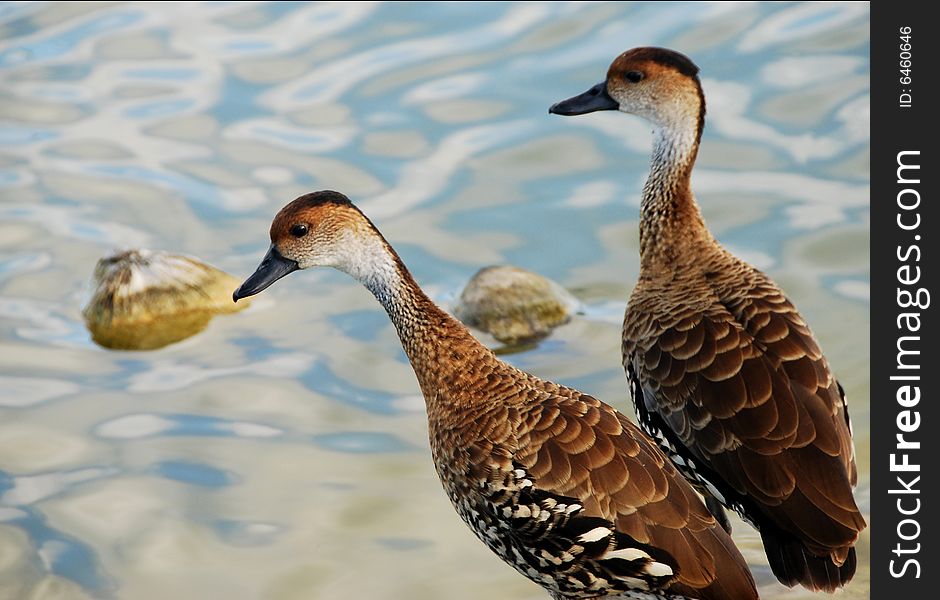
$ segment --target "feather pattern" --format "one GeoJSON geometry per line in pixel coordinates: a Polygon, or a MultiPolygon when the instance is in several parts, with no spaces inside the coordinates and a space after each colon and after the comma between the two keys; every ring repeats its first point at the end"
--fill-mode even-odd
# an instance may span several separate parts
{"type": "Polygon", "coordinates": [[[830,556],[836,567],[841,567],[864,524],[851,492],[857,476],[846,405],[839,387],[806,324],[789,301],[766,276],[724,252],[716,251],[716,262],[724,260],[723,283],[699,274],[700,298],[710,298],[707,309],[687,294],[677,295],[655,285],[637,285],[625,319],[623,352],[628,375],[636,381],[634,401],[642,422],[649,429],[661,427],[668,431],[673,451],[709,469],[698,471],[726,499],[725,503],[760,528],[765,522],[797,537],[816,556],[830,556]],[[643,324],[646,314],[663,315],[654,330],[643,324]],[[687,354],[689,345],[701,348],[699,355],[687,354]]]}
{"type": "Polygon", "coordinates": [[[430,417],[432,450],[441,480],[457,511],[484,543],[526,576],[547,588],[556,598],[591,598],[603,595],[644,598],[755,598],[750,575],[729,538],[668,459],[625,417],[606,404],[569,388],[545,382],[501,363],[488,373],[487,382],[506,381],[512,384],[499,387],[509,394],[471,412],[467,427],[448,426],[438,418],[430,417]]]}

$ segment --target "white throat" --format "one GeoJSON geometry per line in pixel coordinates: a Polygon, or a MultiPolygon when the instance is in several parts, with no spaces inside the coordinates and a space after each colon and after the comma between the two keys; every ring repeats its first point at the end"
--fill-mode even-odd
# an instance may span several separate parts
{"type": "Polygon", "coordinates": [[[653,145],[651,161],[651,180],[683,177],[690,172],[698,146],[701,111],[703,110],[701,98],[694,89],[684,89],[665,101],[653,101],[650,97],[634,103],[632,112],[650,121],[653,126],[653,145]]]}
{"type": "Polygon", "coordinates": [[[658,119],[654,121],[652,150],[649,176],[644,187],[642,206],[649,207],[659,202],[666,200],[668,196],[682,186],[688,185],[689,179],[698,148],[698,116],[679,114],[667,119],[658,119]]]}
{"type": "Polygon", "coordinates": [[[360,231],[346,230],[341,239],[336,245],[337,249],[331,261],[331,265],[355,278],[372,292],[387,309],[394,298],[400,294],[402,279],[395,256],[381,237],[373,232],[364,234],[360,231]]]}
{"type": "Polygon", "coordinates": [[[695,125],[689,126],[689,122],[682,121],[678,122],[670,122],[655,125],[653,131],[653,142],[652,161],[653,165],[664,166],[683,167],[687,166],[692,154],[696,148],[697,142],[695,125]]]}

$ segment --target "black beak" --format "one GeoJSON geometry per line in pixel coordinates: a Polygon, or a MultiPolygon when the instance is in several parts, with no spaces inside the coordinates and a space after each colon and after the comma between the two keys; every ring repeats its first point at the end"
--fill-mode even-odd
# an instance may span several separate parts
{"type": "Polygon", "coordinates": [[[279,279],[300,268],[298,263],[282,256],[273,244],[272,244],[254,273],[245,280],[242,284],[233,294],[233,301],[236,302],[240,299],[254,295],[262,291],[279,279]]]}
{"type": "Polygon", "coordinates": [[[549,109],[549,113],[567,116],[579,115],[597,111],[608,110],[619,110],[619,103],[608,95],[606,81],[597,84],[584,93],[567,99],[552,105],[549,109]]]}

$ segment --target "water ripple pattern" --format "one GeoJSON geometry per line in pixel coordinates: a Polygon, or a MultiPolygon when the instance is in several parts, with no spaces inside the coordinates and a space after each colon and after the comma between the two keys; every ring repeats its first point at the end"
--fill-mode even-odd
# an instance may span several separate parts
{"type": "MultiPolygon", "coordinates": [[[[476,269],[492,263],[513,263],[559,281],[578,295],[586,310],[538,346],[506,358],[520,367],[585,390],[632,414],[619,356],[619,321],[637,271],[639,195],[649,161],[650,131],[639,119],[605,112],[571,120],[547,115],[547,107],[602,80],[612,56],[634,45],[661,45],[685,51],[700,65],[708,104],[707,126],[693,184],[709,226],[730,249],[764,269],[786,288],[809,320],[850,398],[860,469],[859,500],[867,516],[869,481],[869,6],[865,3],[228,3],[34,3],[0,3],[0,599],[398,599],[543,598],[542,592],[496,562],[455,517],[430,465],[422,398],[393,330],[370,295],[341,273],[303,273],[273,287],[245,312],[215,319],[202,334],[158,351],[106,351],[92,344],[80,318],[95,261],[114,248],[147,247],[195,256],[239,276],[251,273],[267,246],[267,228],[274,212],[293,197],[315,189],[340,189],[354,198],[391,239],[429,294],[448,307],[476,269]]],[[[767,599],[811,597],[775,584],[754,531],[737,522],[734,533],[767,599]]],[[[868,598],[868,531],[859,542],[859,571],[844,599],[868,598]]]]}

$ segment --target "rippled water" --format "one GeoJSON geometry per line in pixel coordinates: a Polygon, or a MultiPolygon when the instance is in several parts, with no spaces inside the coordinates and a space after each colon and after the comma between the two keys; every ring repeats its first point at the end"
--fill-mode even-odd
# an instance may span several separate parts
{"type": "MultiPolygon", "coordinates": [[[[868,4],[261,4],[4,3],[0,9],[0,598],[266,598],[545,598],[541,591],[494,558],[457,520],[436,479],[428,453],[422,400],[390,324],[367,292],[338,272],[304,273],[274,287],[244,313],[218,318],[198,337],[155,352],[104,351],[91,342],[79,315],[96,259],[115,247],[147,247],[194,255],[237,275],[250,274],[266,247],[268,224],[276,209],[300,193],[325,187],[345,191],[373,218],[431,294],[447,305],[477,267],[511,262],[550,276],[578,294],[588,311],[534,349],[508,357],[520,367],[592,393],[629,412],[629,401],[619,356],[619,320],[637,272],[637,215],[650,138],[646,124],[610,112],[577,118],[549,117],[546,107],[601,80],[612,57],[628,47],[653,43],[683,50],[701,65],[710,114],[694,184],[709,225],[730,248],[775,276],[810,320],[851,400],[860,469],[858,497],[867,514],[869,503],[869,185],[868,4]]],[[[738,522],[735,533],[768,599],[810,597],[774,583],[754,531],[738,522]]],[[[868,598],[868,531],[860,540],[859,573],[842,598],[868,598]]]]}

